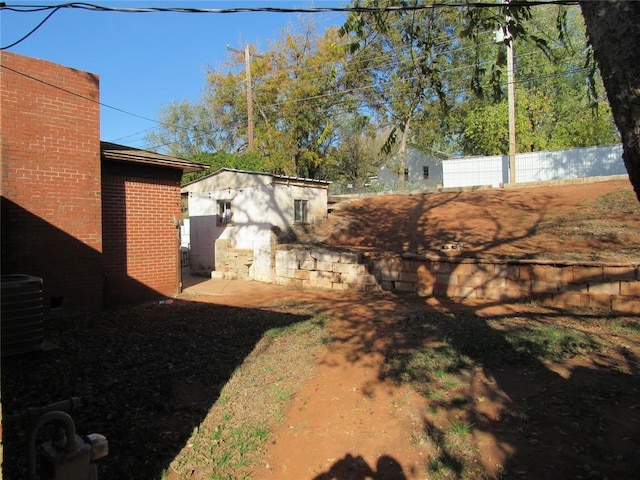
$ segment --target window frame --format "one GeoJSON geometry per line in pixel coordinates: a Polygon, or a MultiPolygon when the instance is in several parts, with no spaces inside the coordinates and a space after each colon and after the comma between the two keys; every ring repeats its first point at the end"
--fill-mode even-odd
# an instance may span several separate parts
{"type": "Polygon", "coordinates": [[[293,219],[295,224],[309,224],[309,199],[294,199],[294,212],[293,219]]]}
{"type": "Polygon", "coordinates": [[[216,204],[217,206],[217,225],[231,225],[233,222],[233,205],[231,199],[219,199],[216,204]]]}

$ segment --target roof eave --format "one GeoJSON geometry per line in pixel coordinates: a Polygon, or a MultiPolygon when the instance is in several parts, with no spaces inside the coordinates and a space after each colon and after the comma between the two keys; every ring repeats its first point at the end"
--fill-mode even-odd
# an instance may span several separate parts
{"type": "Polygon", "coordinates": [[[103,160],[151,166],[163,168],[179,169],[184,173],[203,171],[209,169],[208,165],[203,164],[156,153],[115,144],[107,142],[101,142],[101,155],[103,160]]]}

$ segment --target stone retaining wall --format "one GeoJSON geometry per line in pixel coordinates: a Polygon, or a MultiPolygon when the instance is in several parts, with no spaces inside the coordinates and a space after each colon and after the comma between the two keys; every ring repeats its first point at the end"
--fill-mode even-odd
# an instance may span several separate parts
{"type": "Polygon", "coordinates": [[[237,280],[251,280],[250,269],[254,261],[254,252],[250,249],[237,249],[232,247],[232,241],[228,239],[218,239],[215,243],[215,266],[216,270],[212,276],[213,277],[225,278],[237,280]]]}
{"type": "Polygon", "coordinates": [[[443,298],[509,301],[538,301],[544,304],[560,307],[586,307],[625,313],[640,313],[640,264],[627,264],[560,262],[524,260],[498,260],[429,256],[409,254],[399,255],[374,255],[282,244],[275,255],[275,283],[298,288],[316,288],[365,291],[382,289],[443,298]]]}

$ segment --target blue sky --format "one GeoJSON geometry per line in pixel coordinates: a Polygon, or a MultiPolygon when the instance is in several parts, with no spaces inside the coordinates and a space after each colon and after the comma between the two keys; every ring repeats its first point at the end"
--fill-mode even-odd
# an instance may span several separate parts
{"type": "MultiPolygon", "coordinates": [[[[173,100],[196,100],[205,85],[205,72],[208,67],[221,67],[228,54],[227,45],[241,50],[248,43],[260,50],[266,49],[270,41],[276,41],[285,27],[299,25],[302,18],[312,15],[317,26],[341,25],[345,17],[342,13],[292,14],[286,13],[244,13],[222,14],[96,12],[62,8],[45,22],[34,34],[8,51],[46,60],[100,75],[100,102],[148,119],[156,119],[158,111],[173,100]]],[[[302,8],[346,5],[346,1],[321,0],[277,1],[170,1],[164,0],[142,1],[116,1],[96,0],[91,3],[112,7],[187,7],[210,8],[265,7],[302,8]]],[[[141,148],[145,146],[144,135],[157,123],[101,106],[101,139],[141,148]]],[[[3,10],[0,14],[0,45],[4,47],[23,37],[44,19],[49,12],[19,13],[3,10]]],[[[64,2],[6,0],[6,5],[57,5],[64,2]]]]}

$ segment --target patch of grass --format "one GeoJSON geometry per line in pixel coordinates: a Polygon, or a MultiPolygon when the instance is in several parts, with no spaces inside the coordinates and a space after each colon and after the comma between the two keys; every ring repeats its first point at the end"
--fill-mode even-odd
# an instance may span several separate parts
{"type": "Polygon", "coordinates": [[[443,431],[430,424],[420,437],[414,439],[414,443],[428,447],[431,453],[425,469],[427,474],[426,478],[435,479],[447,479],[454,478],[463,479],[476,477],[470,474],[467,466],[471,464],[477,453],[477,449],[473,443],[473,437],[471,431],[472,425],[458,420],[453,420],[447,429],[443,431]]]}
{"type": "Polygon", "coordinates": [[[282,390],[276,387],[272,388],[272,393],[276,399],[282,402],[288,401],[293,395],[295,393],[289,390],[282,390]]]}
{"type": "Polygon", "coordinates": [[[236,428],[231,430],[230,437],[233,443],[232,449],[238,452],[243,458],[246,454],[257,450],[266,440],[269,434],[269,429],[263,424],[247,426],[236,428]]]}
{"type": "Polygon", "coordinates": [[[466,438],[470,434],[471,426],[469,424],[456,420],[451,422],[449,427],[445,433],[445,435],[455,437],[459,437],[466,438]]]}
{"type": "Polygon", "coordinates": [[[427,467],[430,474],[431,474],[429,478],[440,479],[453,478],[457,478],[456,469],[442,461],[442,459],[438,457],[433,457],[429,459],[427,467]]]}
{"type": "Polygon", "coordinates": [[[429,381],[439,383],[446,383],[452,381],[452,375],[469,366],[471,362],[470,358],[462,354],[456,349],[450,345],[445,344],[441,346],[415,351],[410,357],[400,373],[401,377],[406,381],[429,381]]]}
{"type": "Polygon", "coordinates": [[[441,399],[442,397],[442,392],[439,390],[434,390],[436,389],[428,391],[425,395],[428,399],[432,401],[436,401],[441,399]]]}
{"type": "Polygon", "coordinates": [[[548,326],[549,327],[526,328],[506,333],[505,338],[513,347],[520,354],[556,362],[573,357],[581,353],[589,351],[599,351],[601,346],[597,339],[593,336],[562,327],[548,326]]]}
{"type": "Polygon", "coordinates": [[[636,214],[640,212],[640,207],[636,198],[635,193],[631,190],[619,189],[600,196],[596,199],[596,205],[600,214],[609,214],[613,212],[617,214],[636,214]]]}
{"type": "Polygon", "coordinates": [[[612,317],[614,318],[609,318],[604,321],[604,325],[615,333],[630,334],[636,334],[640,333],[640,319],[636,318],[624,317],[612,317]]]}
{"type": "Polygon", "coordinates": [[[217,403],[172,464],[173,470],[187,474],[193,471],[198,471],[198,478],[221,479],[234,479],[249,478],[253,466],[257,463],[274,424],[283,418],[284,407],[310,373],[316,356],[322,349],[328,335],[324,328],[327,318],[315,317],[306,321],[287,326],[272,329],[266,332],[250,354],[224,387],[217,403]]]}
{"type": "Polygon", "coordinates": [[[327,317],[323,315],[319,315],[307,321],[270,329],[266,332],[265,337],[270,338],[277,338],[286,335],[300,335],[323,329],[327,321],[327,317]]]}

